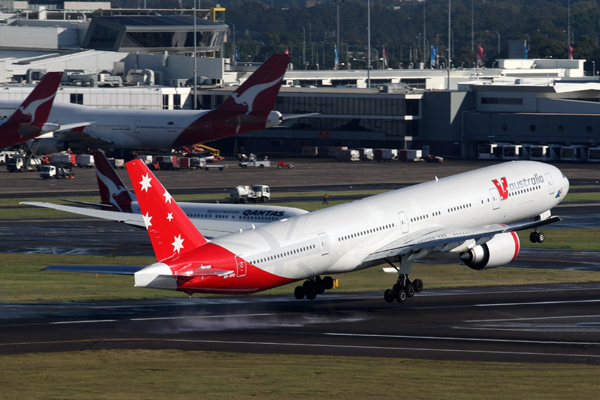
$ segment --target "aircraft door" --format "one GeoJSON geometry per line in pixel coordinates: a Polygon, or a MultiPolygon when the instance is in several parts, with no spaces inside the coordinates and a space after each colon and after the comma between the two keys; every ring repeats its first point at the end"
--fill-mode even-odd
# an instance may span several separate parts
{"type": "Polygon", "coordinates": [[[329,254],[330,249],[328,237],[325,233],[320,233],[318,236],[319,241],[321,248],[321,255],[324,256],[329,254]]]}
{"type": "Polygon", "coordinates": [[[239,277],[243,277],[246,275],[247,269],[246,261],[243,259],[243,255],[237,255],[236,257],[235,255],[236,271],[236,276],[239,277]]]}
{"type": "Polygon", "coordinates": [[[141,121],[139,120],[135,120],[134,123],[134,132],[136,133],[140,133],[140,129],[141,121]]]}
{"type": "Polygon", "coordinates": [[[404,234],[409,232],[408,218],[405,212],[399,212],[398,215],[400,221],[401,231],[404,234]]]}
{"type": "Polygon", "coordinates": [[[549,192],[550,195],[553,195],[555,191],[553,179],[551,174],[550,173],[546,173],[548,174],[545,174],[546,181],[548,182],[549,192]]]}
{"type": "Polygon", "coordinates": [[[494,211],[495,210],[500,208],[500,196],[498,190],[495,188],[489,190],[492,201],[494,211]]]}

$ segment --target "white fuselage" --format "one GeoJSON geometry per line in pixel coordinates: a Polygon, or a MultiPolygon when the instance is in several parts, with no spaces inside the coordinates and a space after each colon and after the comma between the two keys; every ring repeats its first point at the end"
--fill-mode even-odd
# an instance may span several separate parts
{"type": "MultiPolygon", "coordinates": [[[[108,147],[119,148],[136,148],[140,147],[169,148],[180,134],[197,119],[209,111],[176,110],[117,109],[93,107],[74,104],[55,102],[47,122],[63,126],[80,123],[91,123],[83,128],[83,132],[111,143],[108,147]]],[[[22,101],[1,101],[0,106],[0,120],[8,118],[20,105],[22,101]]],[[[57,133],[53,136],[60,140],[62,133],[57,133]]]]}
{"type": "Polygon", "coordinates": [[[256,229],[217,238],[212,242],[247,260],[251,264],[271,274],[291,279],[303,279],[323,274],[348,272],[370,266],[363,263],[368,256],[390,243],[404,239],[408,241],[439,229],[450,229],[465,230],[479,228],[492,224],[508,224],[538,216],[551,209],[563,199],[569,189],[569,181],[556,167],[542,163],[523,161],[498,165],[394,191],[269,224],[256,229]],[[507,179],[508,196],[503,201],[492,180],[507,179]]]}

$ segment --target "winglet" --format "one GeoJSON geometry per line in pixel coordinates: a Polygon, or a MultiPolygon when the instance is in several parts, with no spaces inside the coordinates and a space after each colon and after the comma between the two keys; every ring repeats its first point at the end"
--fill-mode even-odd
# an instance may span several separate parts
{"type": "Polygon", "coordinates": [[[192,223],[166,190],[148,168],[142,160],[133,160],[126,164],[127,168],[153,247],[156,257],[160,261],[191,251],[208,242],[192,223]]]}
{"type": "Polygon", "coordinates": [[[104,153],[94,150],[93,154],[96,167],[96,172],[101,199],[102,204],[110,205],[122,212],[131,213],[133,212],[131,205],[132,201],[136,201],[135,195],[128,190],[125,184],[110,164],[104,153]]]}

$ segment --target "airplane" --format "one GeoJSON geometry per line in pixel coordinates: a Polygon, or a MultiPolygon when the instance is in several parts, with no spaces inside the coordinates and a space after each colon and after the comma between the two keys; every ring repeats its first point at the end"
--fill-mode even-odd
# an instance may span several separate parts
{"type": "MultiPolygon", "coordinates": [[[[203,236],[214,238],[280,220],[289,218],[308,213],[308,211],[296,208],[266,205],[251,205],[217,204],[182,202],[180,205],[186,215],[203,236]]],[[[125,184],[108,161],[104,153],[97,151],[93,152],[99,189],[101,199],[100,203],[93,203],[70,200],[69,201],[86,206],[98,207],[101,209],[79,207],[42,202],[22,202],[21,204],[54,209],[91,217],[115,221],[138,227],[145,228],[144,220],[134,193],[130,192],[125,184]]]]}
{"type": "Polygon", "coordinates": [[[54,133],[51,138],[43,138],[38,148],[40,154],[77,148],[84,149],[89,147],[98,148],[126,149],[145,148],[170,148],[212,141],[235,135],[277,126],[285,120],[297,118],[303,115],[285,115],[273,110],[290,57],[285,54],[274,54],[264,63],[220,105],[212,110],[155,110],[133,109],[111,109],[64,103],[55,103],[48,120],[60,125],[68,124],[71,128],[67,130],[63,129],[54,133]]]}
{"type": "Polygon", "coordinates": [[[49,123],[48,119],[57,90],[60,84],[63,72],[50,72],[42,79],[22,103],[15,101],[0,101],[0,149],[18,145],[39,136],[59,129],[60,125],[53,123],[49,123]]]}
{"type": "Polygon", "coordinates": [[[435,250],[457,254],[462,262],[476,271],[506,265],[518,255],[521,246],[516,231],[534,229],[529,236],[532,242],[544,242],[545,235],[537,228],[561,220],[549,211],[564,199],[569,189],[569,181],[559,169],[547,164],[530,161],[508,162],[400,189],[223,236],[209,241],[199,232],[156,178],[139,159],[126,164],[158,262],[146,267],[51,266],[45,269],[86,272],[121,273],[134,275],[136,287],[174,290],[187,293],[248,294],[303,280],[303,284],[293,289],[296,299],[313,299],[333,285],[333,279],[325,274],[346,273],[388,263],[399,272],[396,284],[384,292],[384,301],[401,303],[423,289],[423,281],[409,278],[414,262],[435,250]]]}

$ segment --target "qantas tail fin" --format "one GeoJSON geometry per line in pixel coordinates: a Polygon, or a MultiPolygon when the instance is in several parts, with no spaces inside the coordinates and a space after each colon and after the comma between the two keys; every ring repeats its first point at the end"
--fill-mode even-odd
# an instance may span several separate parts
{"type": "Polygon", "coordinates": [[[265,118],[273,110],[275,103],[287,66],[290,61],[290,56],[285,54],[274,54],[253,73],[240,87],[219,106],[216,110],[256,116],[265,118]]]}
{"type": "Polygon", "coordinates": [[[185,253],[198,247],[207,242],[207,241],[192,223],[166,190],[148,168],[142,160],[133,160],[126,164],[127,168],[153,247],[156,257],[160,261],[185,253]]]}
{"type": "Polygon", "coordinates": [[[135,195],[128,190],[125,184],[110,164],[104,153],[94,150],[93,154],[96,167],[96,171],[99,189],[101,197],[101,203],[112,206],[121,212],[132,213],[131,203],[136,200],[135,195]]]}
{"type": "Polygon", "coordinates": [[[57,89],[60,84],[63,72],[48,72],[24,101],[10,117],[0,128],[0,148],[3,148],[19,144],[36,137],[43,133],[55,130],[60,127],[55,124],[47,124],[48,117],[50,113],[57,89]]]}

